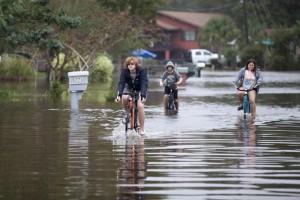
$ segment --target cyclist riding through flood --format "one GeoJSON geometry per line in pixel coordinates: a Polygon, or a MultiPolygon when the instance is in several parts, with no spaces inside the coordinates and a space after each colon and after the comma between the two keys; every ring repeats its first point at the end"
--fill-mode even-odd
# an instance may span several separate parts
{"type": "Polygon", "coordinates": [[[174,90],[174,94],[175,104],[176,110],[178,110],[178,90],[177,86],[181,84],[182,83],[182,79],[180,75],[176,70],[175,72],[175,66],[173,62],[171,61],[170,61],[166,64],[165,69],[165,70],[160,81],[160,86],[165,86],[164,91],[164,101],[163,99],[164,104],[164,108],[168,108],[167,107],[168,94],[170,94],[172,88],[174,90]]]}
{"type": "MultiPolygon", "coordinates": [[[[262,75],[260,70],[257,66],[256,61],[253,59],[249,59],[247,62],[245,67],[241,68],[234,82],[236,86],[239,90],[249,90],[248,94],[251,107],[251,114],[254,118],[256,115],[256,97],[258,93],[260,85],[262,84],[263,78],[262,80],[262,75]]],[[[240,105],[237,110],[242,110],[243,108],[242,102],[243,100],[244,91],[238,91],[238,95],[240,103],[240,105]]]]}
{"type": "Polygon", "coordinates": [[[120,76],[118,87],[118,92],[116,100],[118,101],[122,98],[122,103],[125,109],[129,109],[127,108],[129,97],[129,95],[131,91],[135,91],[139,92],[138,109],[138,117],[140,126],[139,131],[139,132],[142,136],[145,132],[144,125],[145,118],[144,109],[144,104],[146,100],[147,95],[148,83],[147,71],[143,68],[140,65],[138,58],[130,56],[132,57],[126,57],[123,67],[121,71],[120,76]]]}

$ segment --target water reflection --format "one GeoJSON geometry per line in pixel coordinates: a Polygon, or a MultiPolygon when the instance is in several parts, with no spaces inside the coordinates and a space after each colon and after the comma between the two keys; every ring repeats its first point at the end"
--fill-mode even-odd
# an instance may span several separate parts
{"type": "Polygon", "coordinates": [[[145,177],[146,179],[146,170],[144,144],[144,138],[137,136],[128,135],[126,138],[126,143],[124,147],[124,156],[121,161],[121,164],[118,170],[118,198],[116,198],[120,200],[131,199],[144,199],[144,195],[142,193],[145,177]]]}
{"type": "MultiPolygon", "coordinates": [[[[100,104],[96,99],[104,96],[104,92],[94,89],[86,92],[79,108],[78,101],[74,100],[69,113],[69,101],[54,105],[39,92],[22,84],[22,94],[3,104],[0,110],[0,199],[56,199],[210,199],[295,199],[299,199],[300,177],[300,106],[299,102],[300,86],[299,73],[287,74],[278,73],[266,75],[266,85],[262,88],[259,98],[258,115],[255,121],[249,118],[245,119],[237,117],[236,100],[230,81],[234,78],[235,72],[204,72],[201,78],[190,78],[185,90],[180,91],[180,110],[178,115],[164,116],[163,109],[161,88],[150,88],[150,94],[145,107],[147,117],[145,143],[140,137],[125,138],[124,125],[120,123],[123,113],[122,108],[114,104],[100,104]],[[86,94],[91,94],[88,99],[86,94]],[[268,83],[268,77],[272,82],[268,83]]],[[[5,87],[0,83],[0,88],[5,87]]]]}
{"type": "Polygon", "coordinates": [[[79,100],[81,99],[83,92],[70,92],[71,107],[71,111],[76,112],[80,111],[79,110],[79,100]]]}
{"type": "Polygon", "coordinates": [[[238,120],[237,125],[238,135],[238,139],[242,142],[243,146],[242,145],[244,158],[243,158],[245,166],[254,166],[256,162],[255,163],[256,157],[255,151],[256,145],[256,127],[254,118],[250,117],[245,118],[243,117],[239,117],[238,120]]]}
{"type": "Polygon", "coordinates": [[[67,167],[68,171],[67,178],[66,195],[74,199],[87,199],[88,193],[88,174],[89,158],[88,154],[89,150],[88,129],[87,123],[78,109],[78,103],[77,98],[72,108],[72,112],[70,112],[69,130],[68,145],[68,152],[67,167]]]}

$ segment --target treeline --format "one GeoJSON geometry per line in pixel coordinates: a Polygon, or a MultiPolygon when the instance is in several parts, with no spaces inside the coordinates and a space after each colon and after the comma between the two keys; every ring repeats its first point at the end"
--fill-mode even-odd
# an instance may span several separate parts
{"type": "MultiPolygon", "coordinates": [[[[99,58],[118,60],[124,54],[138,47],[146,47],[157,38],[157,30],[153,19],[158,8],[162,2],[161,0],[124,0],[120,1],[108,0],[4,0],[0,0],[0,56],[13,54],[25,57],[31,60],[45,60],[47,64],[46,72],[49,83],[56,87],[62,80],[67,70],[84,70],[97,71],[97,75],[101,70],[96,63],[104,63],[99,58]]],[[[107,74],[110,69],[99,74],[107,74]]],[[[104,80],[98,77],[97,80],[104,80]]]]}
{"type": "Polygon", "coordinates": [[[138,47],[147,47],[156,42],[161,40],[161,32],[155,25],[154,15],[158,9],[167,9],[215,12],[222,13],[228,17],[216,22],[212,22],[200,32],[199,43],[212,49],[216,48],[227,56],[229,64],[234,63],[236,56],[239,52],[242,59],[250,55],[255,57],[266,66],[276,69],[291,69],[299,66],[299,56],[296,52],[299,48],[299,29],[300,1],[296,0],[209,0],[125,0],[119,1],[109,0],[0,0],[0,55],[7,54],[17,54],[33,60],[41,58],[45,59],[50,67],[47,72],[49,81],[60,81],[66,69],[71,63],[74,69],[88,70],[94,68],[98,56],[107,55],[115,61],[121,61],[121,56],[138,47]],[[247,15],[247,19],[245,22],[245,10],[247,15]],[[247,33],[244,31],[247,23],[247,33]],[[227,45],[230,41],[233,45],[227,45]],[[248,34],[248,44],[246,38],[248,34]]]}
{"type": "Polygon", "coordinates": [[[217,21],[210,22],[207,27],[200,31],[199,43],[205,47],[223,52],[227,58],[229,64],[235,64],[236,60],[236,55],[239,55],[243,61],[249,56],[254,57],[264,66],[272,69],[281,70],[287,70],[300,69],[300,57],[299,53],[300,43],[300,1],[296,0],[218,0],[192,0],[188,1],[180,0],[167,0],[167,4],[162,8],[166,9],[222,13],[227,16],[224,24],[224,19],[217,21]],[[228,40],[224,42],[224,36],[228,40]],[[230,41],[231,45],[227,45],[230,41]]]}

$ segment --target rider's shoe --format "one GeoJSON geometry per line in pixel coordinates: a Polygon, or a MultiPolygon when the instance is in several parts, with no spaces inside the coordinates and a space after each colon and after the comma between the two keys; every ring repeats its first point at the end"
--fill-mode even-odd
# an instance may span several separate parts
{"type": "Polygon", "coordinates": [[[139,134],[142,136],[145,135],[145,130],[139,130],[139,134]]]}
{"type": "Polygon", "coordinates": [[[125,114],[122,119],[122,123],[125,124],[127,123],[128,118],[126,114],[125,114]]]}
{"type": "Polygon", "coordinates": [[[239,111],[243,109],[243,105],[239,105],[241,106],[238,106],[237,110],[239,111]]]}

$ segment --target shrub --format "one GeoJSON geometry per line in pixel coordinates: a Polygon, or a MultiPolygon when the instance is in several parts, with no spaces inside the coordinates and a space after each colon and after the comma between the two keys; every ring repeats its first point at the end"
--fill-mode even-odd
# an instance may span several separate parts
{"type": "Polygon", "coordinates": [[[90,77],[91,81],[107,82],[111,82],[112,80],[112,75],[114,67],[114,66],[111,60],[107,55],[103,54],[96,57],[94,65],[90,70],[90,77]]]}
{"type": "Polygon", "coordinates": [[[61,69],[62,65],[63,62],[64,64],[65,59],[70,59],[66,61],[68,62],[64,65],[64,67],[63,71],[66,73],[70,71],[74,71],[79,70],[80,60],[78,57],[74,56],[73,55],[73,59],[67,58],[66,57],[64,53],[59,53],[58,57],[59,58],[55,57],[52,62],[52,66],[56,66],[58,59],[60,64],[57,67],[57,69],[61,69]]]}
{"type": "Polygon", "coordinates": [[[259,66],[264,66],[265,61],[264,58],[264,54],[265,52],[262,46],[256,45],[249,45],[242,49],[241,56],[241,60],[243,67],[249,58],[254,58],[259,66]]]}
{"type": "Polygon", "coordinates": [[[34,74],[34,71],[28,60],[23,59],[23,58],[11,56],[3,56],[3,58],[1,62],[0,63],[0,73],[1,79],[10,80],[18,80],[18,81],[30,79],[34,74]]]}
{"type": "Polygon", "coordinates": [[[55,100],[60,98],[64,90],[61,83],[58,81],[53,81],[53,82],[50,89],[50,94],[52,98],[53,99],[55,100]]]}
{"type": "Polygon", "coordinates": [[[297,61],[297,57],[296,50],[300,40],[299,33],[300,35],[300,25],[289,28],[274,30],[272,34],[272,40],[274,41],[274,45],[272,46],[271,53],[271,58],[270,62],[272,69],[279,70],[290,70],[299,69],[297,61]]]}
{"type": "Polygon", "coordinates": [[[236,64],[236,57],[237,51],[235,49],[231,48],[224,48],[224,55],[226,59],[226,62],[227,66],[231,67],[232,66],[236,66],[237,62],[236,64]]]}

